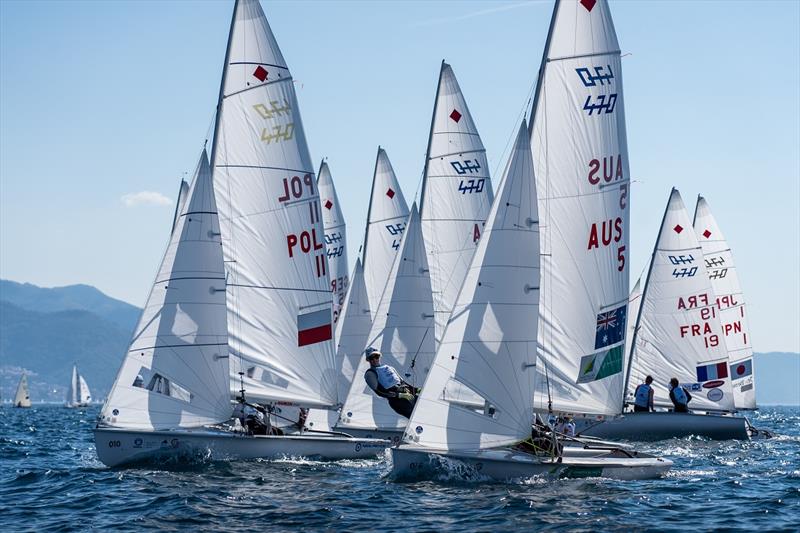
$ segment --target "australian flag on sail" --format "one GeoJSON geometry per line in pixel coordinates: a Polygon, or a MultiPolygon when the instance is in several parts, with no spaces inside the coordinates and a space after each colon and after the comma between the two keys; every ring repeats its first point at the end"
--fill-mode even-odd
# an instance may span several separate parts
{"type": "Polygon", "coordinates": [[[332,338],[332,317],[330,308],[303,314],[297,315],[298,339],[298,346],[304,346],[321,342],[328,340],[332,338]]]}
{"type": "Polygon", "coordinates": [[[623,342],[626,330],[626,318],[627,304],[623,304],[622,306],[599,314],[597,316],[595,346],[596,350],[615,344],[623,342]]]}

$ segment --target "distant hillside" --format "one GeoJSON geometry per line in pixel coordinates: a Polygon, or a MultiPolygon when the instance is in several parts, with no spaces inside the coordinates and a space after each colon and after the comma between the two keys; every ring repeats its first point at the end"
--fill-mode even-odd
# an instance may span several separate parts
{"type": "Polygon", "coordinates": [[[800,353],[775,352],[756,354],[755,359],[755,375],[757,404],[762,405],[800,405],[800,353]]]}
{"type": "Polygon", "coordinates": [[[0,300],[8,302],[26,310],[50,313],[59,311],[78,310],[89,311],[129,331],[134,329],[141,310],[135,306],[108,296],[92,286],[79,284],[61,287],[45,288],[27,283],[19,283],[8,280],[0,280],[0,300]]]}

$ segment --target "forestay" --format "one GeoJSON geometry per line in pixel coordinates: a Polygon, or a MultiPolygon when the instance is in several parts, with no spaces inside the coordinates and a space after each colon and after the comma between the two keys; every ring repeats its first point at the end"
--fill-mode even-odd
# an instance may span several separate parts
{"type": "MultiPolygon", "coordinates": [[[[627,379],[629,375],[630,360],[632,352],[632,348],[637,319],[639,312],[642,297],[641,278],[638,278],[631,292],[628,301],[628,308],[627,315],[629,318],[626,322],[626,330],[624,356],[624,366],[623,370],[627,379]]],[[[639,383],[631,383],[626,381],[626,403],[632,403],[633,399],[633,392],[639,383]]]]}
{"type": "Polygon", "coordinates": [[[485,150],[462,92],[450,65],[442,62],[432,120],[420,205],[422,228],[427,254],[434,300],[435,324],[435,338],[438,345],[473,256],[492,202],[492,189],[485,150]]]}
{"type": "Polygon", "coordinates": [[[405,434],[405,440],[430,448],[448,450],[472,450],[513,444],[529,437],[534,414],[532,402],[536,378],[537,341],[536,334],[539,315],[539,233],[535,179],[526,125],[523,121],[496,199],[488,216],[486,225],[436,356],[433,367],[423,388],[405,434]],[[451,382],[463,384],[485,400],[482,409],[472,409],[446,399],[445,392],[451,382]]]}
{"type": "MultiPolygon", "coordinates": [[[[407,226],[373,322],[366,344],[382,352],[382,363],[394,367],[405,381],[418,387],[422,385],[428,373],[434,354],[433,323],[433,305],[428,267],[421,230],[419,213],[414,203],[408,219],[407,226]]],[[[379,397],[367,386],[363,376],[370,364],[363,358],[363,351],[346,401],[342,411],[340,426],[345,430],[349,427],[371,429],[403,429],[407,421],[392,410],[385,398],[379,397]]]]}
{"type": "Polygon", "coordinates": [[[548,409],[548,388],[554,411],[610,415],[621,411],[623,380],[622,372],[629,288],[629,174],[620,52],[609,8],[605,0],[561,0],[555,6],[533,106],[531,142],[537,185],[542,232],[541,320],[539,330],[541,386],[536,399],[537,409],[548,409]]]}
{"type": "Polygon", "coordinates": [[[329,167],[326,161],[322,161],[320,168],[317,183],[321,202],[325,244],[333,303],[333,316],[334,324],[338,322],[345,300],[349,282],[347,250],[346,225],[329,167]]]}
{"type": "Polygon", "coordinates": [[[735,407],[739,409],[756,409],[756,403],[753,358],[745,301],[731,251],[724,236],[711,212],[707,202],[703,197],[698,197],[694,218],[694,230],[702,248],[705,264],[711,283],[728,353],[735,407]]]}
{"type": "Polygon", "coordinates": [[[102,423],[110,426],[137,429],[163,429],[197,427],[227,420],[231,413],[228,370],[228,352],[225,303],[225,277],[217,214],[209,165],[203,150],[187,200],[173,232],[162,262],[126,355],[108,398],[101,412],[102,423]]]}
{"type": "Polygon", "coordinates": [[[279,401],[305,406],[330,407],[336,400],[331,298],[320,201],[291,75],[258,1],[242,0],[236,4],[219,103],[212,162],[228,279],[227,304],[233,390],[240,389],[240,376],[250,400],[279,401]]]}
{"type": "Polygon", "coordinates": [[[378,146],[364,240],[363,263],[365,284],[369,300],[369,307],[374,320],[384,288],[402,239],[409,213],[408,207],[386,152],[378,146]]]}
{"type": "Polygon", "coordinates": [[[631,386],[642,382],[648,374],[654,378],[654,406],[672,406],[668,393],[668,382],[674,377],[689,390],[693,397],[689,408],[702,410],[731,411],[735,408],[730,380],[728,358],[713,291],[703,260],[703,254],[678,191],[673,189],[669,200],[653,255],[643,294],[633,349],[630,379],[631,386]]]}

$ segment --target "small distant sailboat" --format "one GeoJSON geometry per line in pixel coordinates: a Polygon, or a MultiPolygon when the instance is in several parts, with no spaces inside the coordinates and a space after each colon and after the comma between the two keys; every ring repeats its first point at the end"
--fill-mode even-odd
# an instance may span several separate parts
{"type": "Polygon", "coordinates": [[[77,365],[73,365],[72,374],[66,398],[66,407],[71,408],[85,407],[89,405],[91,401],[91,394],[87,383],[84,377],[78,372],[77,365]]]}
{"type": "Polygon", "coordinates": [[[16,392],[14,402],[14,407],[23,408],[27,408],[31,407],[31,403],[28,386],[27,375],[23,374],[20,379],[16,392]]]}

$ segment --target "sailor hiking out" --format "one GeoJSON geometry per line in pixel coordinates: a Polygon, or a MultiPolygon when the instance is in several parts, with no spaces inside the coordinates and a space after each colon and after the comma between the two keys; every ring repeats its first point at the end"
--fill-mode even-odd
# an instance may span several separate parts
{"type": "Polygon", "coordinates": [[[373,348],[366,348],[365,357],[371,366],[365,371],[364,378],[368,386],[379,396],[387,399],[390,406],[395,412],[406,418],[410,418],[420,390],[403,380],[393,367],[380,364],[381,352],[373,348]]]}
{"type": "Polygon", "coordinates": [[[652,386],[653,378],[649,375],[645,378],[645,383],[639,384],[634,391],[634,412],[650,412],[654,411],[654,390],[652,386]]]}

